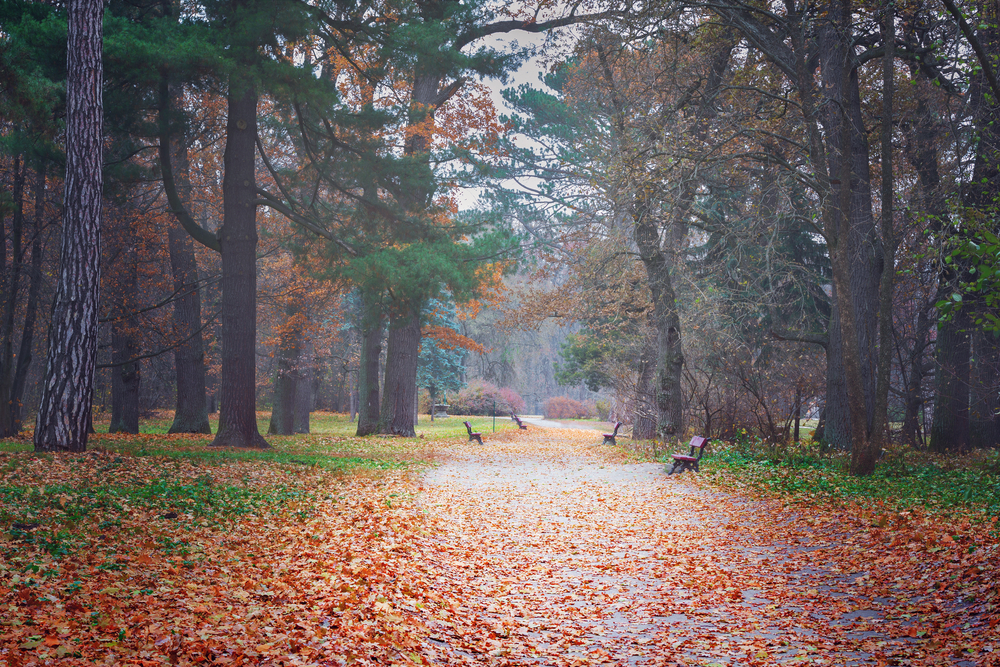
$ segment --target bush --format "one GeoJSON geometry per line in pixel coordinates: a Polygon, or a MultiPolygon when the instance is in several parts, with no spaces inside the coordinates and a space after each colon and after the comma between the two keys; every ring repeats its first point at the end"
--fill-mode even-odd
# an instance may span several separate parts
{"type": "Polygon", "coordinates": [[[609,400],[602,399],[595,402],[595,407],[598,419],[606,421],[610,418],[611,404],[609,400]]]}
{"type": "Polygon", "coordinates": [[[597,411],[595,406],[592,402],[585,403],[571,399],[567,397],[553,397],[546,400],[543,404],[544,414],[547,419],[572,419],[593,418],[597,416],[597,411]]]}
{"type": "Polygon", "coordinates": [[[507,415],[511,413],[522,413],[525,408],[525,402],[521,396],[509,388],[499,388],[492,384],[485,382],[474,381],[456,395],[452,394],[449,399],[449,413],[460,415],[490,415],[495,407],[497,415],[507,415]]]}

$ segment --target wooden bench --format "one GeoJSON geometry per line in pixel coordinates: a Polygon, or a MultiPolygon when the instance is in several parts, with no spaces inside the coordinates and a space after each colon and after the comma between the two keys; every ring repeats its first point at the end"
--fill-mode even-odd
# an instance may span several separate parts
{"type": "Polygon", "coordinates": [[[482,434],[478,432],[473,432],[471,425],[467,420],[463,423],[466,427],[469,435],[469,442],[472,442],[473,440],[478,441],[482,445],[483,443],[482,434]]]}
{"type": "Polygon", "coordinates": [[[673,454],[673,465],[668,474],[672,474],[686,470],[699,471],[699,462],[709,442],[707,438],[699,436],[694,436],[689,443],[690,447],[690,454],[673,454]]]}
{"type": "Polygon", "coordinates": [[[620,421],[615,424],[615,427],[612,433],[606,433],[602,434],[604,439],[603,438],[602,444],[611,443],[609,444],[616,445],[616,436],[622,424],[620,421]]]}
{"type": "Polygon", "coordinates": [[[527,430],[527,426],[523,424],[521,419],[514,413],[511,413],[511,417],[517,424],[519,428],[523,430],[527,430]]]}

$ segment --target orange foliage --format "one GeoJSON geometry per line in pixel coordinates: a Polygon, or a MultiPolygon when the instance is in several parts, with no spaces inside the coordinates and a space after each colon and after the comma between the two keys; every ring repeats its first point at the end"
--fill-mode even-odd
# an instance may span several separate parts
{"type": "Polygon", "coordinates": [[[486,349],[483,346],[472,339],[467,337],[448,327],[435,325],[424,325],[421,329],[421,333],[423,337],[435,340],[440,348],[450,350],[458,348],[467,350],[478,353],[485,353],[486,349]]]}

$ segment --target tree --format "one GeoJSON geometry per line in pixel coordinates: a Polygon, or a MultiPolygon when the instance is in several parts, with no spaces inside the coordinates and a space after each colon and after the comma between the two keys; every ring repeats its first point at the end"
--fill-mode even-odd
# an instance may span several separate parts
{"type": "MultiPolygon", "coordinates": [[[[225,57],[223,70],[219,74],[225,77],[227,113],[223,162],[223,222],[216,234],[200,226],[185,208],[178,193],[170,156],[172,113],[169,77],[164,77],[160,87],[160,162],[171,209],[189,234],[197,241],[219,252],[222,257],[222,367],[219,428],[212,445],[262,448],[270,447],[258,431],[256,420],[255,377],[257,208],[259,203],[255,160],[258,140],[257,108],[262,84],[274,84],[279,77],[293,80],[309,73],[308,65],[297,70],[289,60],[281,57],[270,59],[267,54],[282,54],[285,40],[293,41],[302,34],[303,20],[310,8],[293,0],[260,5],[242,0],[206,2],[203,18],[213,32],[212,50],[225,57]]],[[[165,13],[169,14],[177,8],[171,7],[165,13]]]]}
{"type": "Polygon", "coordinates": [[[93,393],[93,383],[96,359],[100,264],[100,239],[103,172],[102,38],[103,30],[103,3],[99,0],[74,0],[68,5],[67,76],[67,165],[59,277],[50,327],[47,361],[34,437],[35,451],[85,451],[93,393]]]}
{"type": "Polygon", "coordinates": [[[457,391],[465,385],[464,348],[482,349],[469,339],[460,335],[453,304],[443,299],[432,299],[425,308],[424,315],[425,323],[421,326],[422,341],[418,360],[417,385],[427,389],[430,399],[431,420],[434,421],[434,410],[439,392],[457,391]]]}

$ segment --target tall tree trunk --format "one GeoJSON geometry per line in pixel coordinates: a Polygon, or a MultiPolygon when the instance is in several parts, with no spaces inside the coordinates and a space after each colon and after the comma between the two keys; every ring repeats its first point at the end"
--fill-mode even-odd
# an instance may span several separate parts
{"type": "Polygon", "coordinates": [[[651,440],[656,438],[656,395],[654,383],[656,376],[656,356],[658,338],[647,334],[639,360],[633,417],[632,439],[637,440],[651,440]]]}
{"type": "Polygon", "coordinates": [[[972,344],[974,359],[971,372],[971,397],[969,415],[969,446],[975,448],[993,448],[1000,444],[1000,426],[996,417],[1000,411],[1000,340],[992,333],[976,328],[972,335],[972,344]]]}
{"type": "Polygon", "coordinates": [[[223,186],[224,214],[218,237],[222,250],[222,365],[219,428],[212,446],[248,448],[269,448],[268,444],[259,433],[256,418],[255,380],[256,358],[256,248],[257,244],[255,158],[257,92],[250,78],[232,74],[227,98],[228,116],[227,120],[223,186]]]}
{"type": "MultiPolygon", "coordinates": [[[[940,175],[938,165],[938,140],[941,133],[940,124],[928,101],[928,90],[931,86],[929,81],[919,81],[916,92],[917,104],[915,114],[917,118],[905,147],[905,153],[918,178],[919,189],[914,208],[927,216],[930,230],[939,236],[943,228],[942,219],[948,210],[940,186],[940,175]]],[[[925,376],[925,356],[932,320],[930,316],[931,304],[918,304],[919,309],[913,343],[909,359],[909,370],[904,399],[904,417],[902,427],[902,440],[914,447],[920,442],[920,418],[924,403],[921,390],[925,376]]]]}
{"type": "Polygon", "coordinates": [[[921,390],[924,376],[924,351],[927,346],[927,339],[930,329],[930,319],[927,309],[922,309],[918,315],[913,347],[909,359],[909,369],[904,397],[904,417],[901,429],[901,435],[903,442],[915,447],[920,443],[920,424],[919,419],[924,403],[921,390]]]}
{"type": "Polygon", "coordinates": [[[360,332],[361,338],[361,348],[358,384],[358,394],[359,398],[357,436],[364,436],[378,432],[380,416],[380,386],[382,341],[384,333],[384,319],[377,295],[362,291],[361,320],[360,332]]]}
{"type": "Polygon", "coordinates": [[[315,348],[311,339],[305,338],[302,343],[297,363],[298,373],[298,381],[296,385],[294,425],[294,432],[298,434],[310,434],[310,415],[315,406],[316,382],[315,355],[315,348]]]}
{"type": "MultiPolygon", "coordinates": [[[[976,100],[974,104],[977,129],[976,156],[972,179],[965,192],[965,206],[975,211],[974,219],[995,221],[1000,205],[1000,102],[990,92],[981,70],[974,84],[976,100]]],[[[993,447],[1000,443],[1000,425],[998,421],[998,373],[1000,369],[1000,342],[995,335],[977,328],[972,337],[974,360],[971,376],[970,438],[969,444],[974,447],[993,447]]],[[[995,58],[1000,51],[1000,2],[996,0],[982,0],[981,5],[978,38],[984,52],[995,58]]],[[[980,298],[974,298],[973,308],[983,308],[980,298]]],[[[995,222],[989,223],[995,233],[995,222]]]]}
{"type": "MultiPolygon", "coordinates": [[[[176,385],[175,416],[168,433],[211,433],[206,393],[205,353],[202,332],[201,309],[198,268],[192,239],[176,219],[168,228],[168,245],[173,283],[176,294],[173,308],[174,334],[181,342],[174,350],[176,385]]],[[[185,136],[179,136],[169,147],[173,159],[178,195],[186,210],[192,211],[190,169],[185,136]]],[[[183,108],[178,100],[173,104],[174,108],[183,108]]],[[[171,90],[171,98],[177,98],[179,93],[171,90]]]]}
{"type": "Polygon", "coordinates": [[[971,323],[967,309],[960,309],[951,320],[939,324],[937,336],[937,362],[935,375],[936,387],[933,418],[930,431],[930,448],[938,453],[967,448],[969,434],[969,378],[970,346],[969,331],[971,323]]]}
{"type": "Polygon", "coordinates": [[[295,431],[295,418],[296,398],[299,382],[299,372],[298,365],[302,343],[304,319],[300,302],[293,296],[286,309],[286,321],[282,329],[278,349],[278,356],[272,412],[268,433],[278,435],[292,435],[295,431]]]}
{"type": "Polygon", "coordinates": [[[845,36],[850,32],[850,9],[848,0],[829,0],[829,20],[820,31],[820,57],[822,64],[823,96],[833,101],[823,107],[828,170],[831,186],[829,195],[833,218],[842,224],[832,223],[835,242],[846,263],[841,266],[841,283],[836,291],[830,330],[830,363],[828,371],[825,439],[841,449],[852,449],[859,435],[871,433],[876,397],[877,325],[882,263],[881,248],[877,234],[871,204],[872,198],[869,163],[870,151],[861,108],[858,77],[845,36]],[[845,325],[852,330],[857,342],[844,340],[845,325]],[[857,380],[851,381],[852,368],[857,363],[857,380]],[[851,392],[861,392],[856,401],[851,392]],[[860,424],[851,423],[855,415],[860,424]]]}
{"type": "Polygon", "coordinates": [[[34,331],[43,276],[42,264],[43,258],[42,238],[46,175],[45,165],[40,165],[36,171],[34,225],[31,249],[32,255],[31,260],[28,296],[11,393],[12,425],[13,434],[20,433],[24,411],[24,393],[28,372],[33,356],[34,331]]]}
{"type": "Polygon", "coordinates": [[[87,442],[87,427],[91,412],[96,361],[100,276],[100,242],[103,175],[102,37],[103,2],[99,0],[71,0],[68,7],[68,45],[66,135],[67,151],[64,208],[59,277],[49,331],[47,360],[34,438],[35,451],[85,451],[87,442]]]}
{"type": "Polygon", "coordinates": [[[139,355],[137,304],[138,296],[138,278],[134,224],[127,212],[115,207],[109,243],[112,247],[108,258],[116,268],[116,283],[113,287],[111,317],[112,365],[111,370],[112,408],[109,432],[138,434],[139,430],[139,404],[140,362],[134,359],[139,355]]]}
{"type": "MultiPolygon", "coordinates": [[[[26,167],[19,154],[14,157],[14,178],[13,191],[14,209],[10,234],[11,258],[8,272],[6,265],[6,239],[0,234],[0,254],[3,258],[3,262],[0,266],[0,294],[5,295],[0,314],[0,437],[8,437],[16,434],[14,427],[15,400],[13,392],[15,359],[14,354],[15,319],[20,291],[20,277],[23,265],[22,247],[23,231],[23,195],[26,167]]],[[[4,228],[0,221],[0,229],[4,228]]]]}
{"type": "Polygon", "coordinates": [[[876,373],[875,392],[864,449],[856,443],[852,450],[851,473],[858,475],[867,475],[872,473],[883,448],[889,441],[888,403],[891,363],[893,301],[895,254],[893,157],[894,151],[892,143],[895,58],[895,15],[893,2],[887,0],[883,7],[882,38],[885,51],[882,66],[883,80],[882,93],[883,103],[881,125],[881,211],[880,236],[882,255],[882,270],[879,279],[878,318],[878,355],[876,361],[876,373]]]}
{"type": "Polygon", "coordinates": [[[413,406],[416,394],[416,379],[420,340],[420,306],[414,306],[390,317],[384,387],[379,424],[379,433],[415,437],[413,406]]]}
{"type": "Polygon", "coordinates": [[[680,437],[684,434],[682,378],[683,360],[681,342],[679,314],[670,274],[670,263],[660,247],[659,227],[651,218],[651,214],[644,206],[642,212],[637,215],[634,227],[635,238],[641,259],[645,267],[653,301],[653,314],[657,344],[655,393],[656,411],[656,436],[664,441],[680,437]]]}

